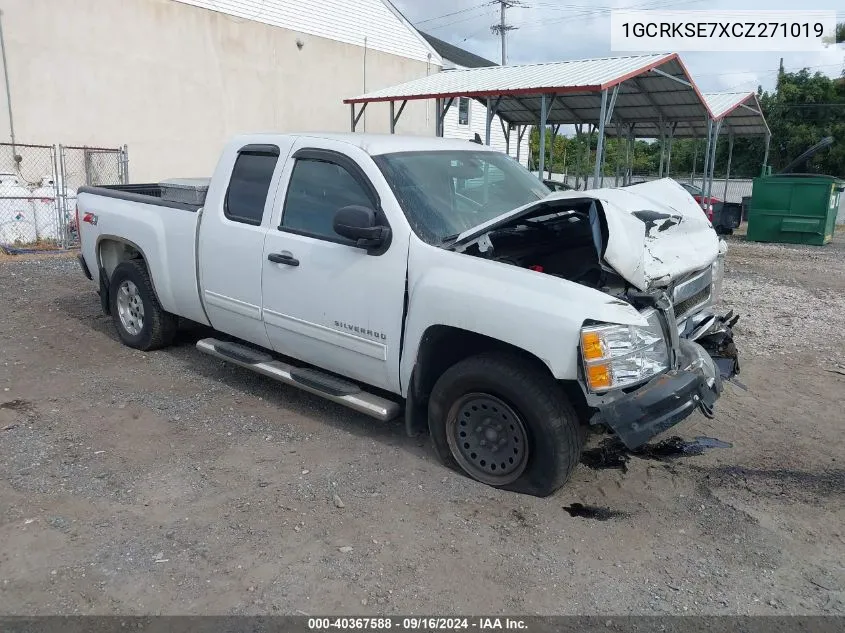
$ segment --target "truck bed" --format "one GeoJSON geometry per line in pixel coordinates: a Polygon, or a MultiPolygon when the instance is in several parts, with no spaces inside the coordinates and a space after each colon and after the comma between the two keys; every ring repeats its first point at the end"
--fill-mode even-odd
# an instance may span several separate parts
{"type": "Polygon", "coordinates": [[[170,313],[201,323],[208,324],[199,296],[196,264],[197,232],[201,206],[169,201],[160,197],[161,189],[159,185],[140,184],[103,187],[83,187],[78,190],[77,202],[82,254],[96,283],[103,273],[107,279],[118,263],[117,252],[129,248],[144,252],[161,306],[170,313]]]}

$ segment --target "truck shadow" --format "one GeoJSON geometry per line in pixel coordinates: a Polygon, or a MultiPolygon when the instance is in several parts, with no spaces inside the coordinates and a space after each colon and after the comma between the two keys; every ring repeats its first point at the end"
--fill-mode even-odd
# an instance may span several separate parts
{"type": "MultiPolygon", "coordinates": [[[[272,406],[358,436],[372,438],[394,447],[401,448],[417,456],[433,457],[427,435],[411,438],[406,435],[403,416],[384,423],[317,396],[199,352],[195,347],[198,340],[211,336],[226,338],[209,327],[186,321],[181,323],[172,346],[149,353],[164,356],[166,365],[174,362],[183,368],[224,387],[244,398],[261,399],[272,406]]],[[[53,304],[66,316],[80,323],[88,329],[111,339],[116,350],[126,350],[119,338],[110,317],[103,314],[96,295],[75,293],[57,297],[53,304]]]]}

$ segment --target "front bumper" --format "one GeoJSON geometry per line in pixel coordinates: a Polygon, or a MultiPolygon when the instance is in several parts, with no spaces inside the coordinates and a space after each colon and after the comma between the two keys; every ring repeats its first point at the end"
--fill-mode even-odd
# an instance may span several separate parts
{"type": "Polygon", "coordinates": [[[732,378],[739,370],[731,328],[731,316],[717,317],[708,329],[700,334],[696,342],[686,339],[679,339],[678,366],[656,377],[633,391],[619,395],[599,405],[591,423],[608,425],[629,449],[634,449],[680,422],[699,409],[707,415],[712,415],[713,406],[722,393],[723,380],[732,378]]]}

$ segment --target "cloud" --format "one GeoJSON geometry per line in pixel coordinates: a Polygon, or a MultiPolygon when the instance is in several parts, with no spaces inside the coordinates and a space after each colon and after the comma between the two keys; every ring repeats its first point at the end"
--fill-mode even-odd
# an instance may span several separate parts
{"type": "MultiPolygon", "coordinates": [[[[519,28],[508,34],[508,63],[519,64],[616,55],[610,51],[610,21],[607,9],[612,6],[638,8],[659,7],[679,9],[752,9],[761,7],[758,0],[604,0],[602,4],[591,4],[585,0],[573,4],[553,0],[539,1],[531,0],[526,7],[508,9],[507,22],[519,28]]],[[[761,83],[766,90],[774,87],[780,57],[789,71],[805,67],[832,76],[839,76],[845,63],[845,49],[842,45],[818,52],[794,53],[711,53],[699,52],[683,53],[682,57],[701,88],[706,91],[753,90],[761,83]]],[[[413,24],[426,19],[419,28],[449,42],[495,61],[500,59],[499,39],[489,29],[498,19],[498,8],[480,0],[392,0],[413,24]],[[434,20],[429,18],[454,14],[434,20]]],[[[766,10],[783,10],[796,9],[793,0],[767,0],[766,10]]],[[[813,9],[840,9],[841,0],[812,0],[813,9]]]]}

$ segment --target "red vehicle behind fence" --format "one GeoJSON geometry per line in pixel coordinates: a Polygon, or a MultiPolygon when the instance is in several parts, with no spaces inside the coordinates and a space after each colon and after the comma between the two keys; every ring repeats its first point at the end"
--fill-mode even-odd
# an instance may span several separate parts
{"type": "Polygon", "coordinates": [[[679,183],[684,189],[690,193],[705,213],[708,219],[712,222],[713,218],[713,205],[723,202],[722,200],[712,195],[706,198],[702,189],[694,185],[682,183],[679,183]]]}

